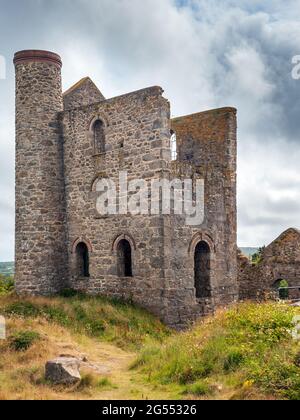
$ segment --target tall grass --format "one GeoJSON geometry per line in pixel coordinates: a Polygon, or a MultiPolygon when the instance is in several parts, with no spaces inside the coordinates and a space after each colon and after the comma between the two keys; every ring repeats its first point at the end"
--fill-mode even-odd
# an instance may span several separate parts
{"type": "Polygon", "coordinates": [[[161,341],[165,338],[170,335],[170,331],[158,320],[143,309],[134,306],[125,302],[98,297],[90,297],[81,295],[77,295],[67,298],[59,297],[43,299],[44,298],[34,298],[20,299],[12,295],[1,298],[0,305],[0,310],[2,314],[8,317],[35,318],[43,318],[50,322],[56,323],[71,330],[80,334],[85,334],[91,337],[96,337],[108,342],[112,342],[121,347],[131,350],[138,350],[148,339],[161,341]]]}
{"type": "MultiPolygon", "coordinates": [[[[300,369],[299,358],[300,348],[299,343],[292,338],[293,318],[300,310],[284,304],[271,303],[262,305],[245,303],[225,311],[220,311],[216,316],[198,324],[190,331],[167,339],[163,346],[152,344],[145,347],[136,361],[133,367],[138,368],[147,375],[150,381],[163,384],[170,384],[174,383],[184,385],[187,392],[196,393],[212,392],[221,380],[222,385],[230,384],[231,388],[249,392],[249,388],[256,389],[265,396],[270,395],[286,399],[300,399],[300,369]]],[[[239,397],[244,397],[242,392],[239,397]]]]}

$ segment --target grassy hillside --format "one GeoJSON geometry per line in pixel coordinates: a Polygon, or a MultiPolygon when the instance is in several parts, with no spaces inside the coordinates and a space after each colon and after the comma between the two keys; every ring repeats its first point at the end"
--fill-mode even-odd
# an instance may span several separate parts
{"type": "Polygon", "coordinates": [[[75,296],[68,297],[19,299],[12,294],[0,295],[0,314],[6,316],[8,339],[0,342],[0,399],[195,399],[300,399],[300,345],[291,338],[292,318],[300,310],[279,304],[242,304],[227,310],[221,311],[184,333],[171,332],[156,319],[145,311],[129,304],[97,297],[75,296]],[[82,380],[79,385],[67,388],[54,386],[44,381],[44,366],[46,361],[63,354],[86,357],[90,362],[99,363],[105,368],[101,375],[88,371],[82,371],[82,380]]]}
{"type": "Polygon", "coordinates": [[[151,345],[144,348],[134,365],[147,375],[152,383],[183,385],[186,393],[207,399],[221,398],[230,399],[300,399],[300,343],[292,338],[293,321],[294,315],[300,315],[300,309],[292,308],[285,304],[272,303],[264,304],[244,303],[230,309],[218,312],[214,317],[206,320],[187,332],[167,339],[163,345],[151,345]]]}

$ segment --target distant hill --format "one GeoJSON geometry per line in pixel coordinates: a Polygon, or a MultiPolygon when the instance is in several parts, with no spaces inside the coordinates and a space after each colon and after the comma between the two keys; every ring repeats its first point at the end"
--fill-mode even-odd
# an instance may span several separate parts
{"type": "Polygon", "coordinates": [[[0,274],[2,274],[8,276],[14,275],[15,265],[14,267],[14,262],[0,262],[0,274]]]}
{"type": "Polygon", "coordinates": [[[258,253],[259,248],[251,247],[240,247],[240,249],[244,255],[246,255],[248,257],[254,255],[257,251],[258,253]]]}

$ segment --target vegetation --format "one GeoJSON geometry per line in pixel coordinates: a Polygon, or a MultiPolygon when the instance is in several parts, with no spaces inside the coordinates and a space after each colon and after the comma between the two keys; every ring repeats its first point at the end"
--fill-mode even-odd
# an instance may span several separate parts
{"type": "Polygon", "coordinates": [[[35,342],[40,339],[40,334],[34,331],[20,331],[11,336],[10,341],[10,345],[13,350],[18,351],[25,351],[29,349],[33,344],[35,342]]]}
{"type": "Polygon", "coordinates": [[[208,319],[191,330],[167,339],[163,346],[149,345],[145,347],[132,367],[138,368],[148,377],[150,382],[164,384],[177,384],[185,387],[185,392],[195,395],[210,395],[212,399],[220,394],[220,389],[231,398],[267,398],[300,399],[299,343],[292,339],[293,318],[296,314],[300,314],[300,310],[284,304],[273,303],[263,304],[245,303],[225,311],[221,311],[213,318],[208,319]]]}
{"type": "Polygon", "coordinates": [[[85,334],[90,337],[99,338],[104,341],[113,343],[122,348],[125,348],[133,351],[138,349],[148,340],[154,339],[160,342],[171,333],[161,322],[144,310],[125,302],[99,297],[91,297],[79,294],[72,294],[67,298],[59,297],[44,299],[20,299],[12,295],[7,298],[2,300],[2,306],[0,303],[0,310],[4,316],[35,319],[43,319],[50,323],[54,323],[72,330],[76,333],[85,334]]]}
{"type": "Polygon", "coordinates": [[[14,281],[12,277],[2,275],[1,273],[0,275],[0,295],[6,294],[14,290],[14,281]]]}
{"type": "Polygon", "coordinates": [[[254,265],[257,265],[261,263],[263,259],[263,254],[265,250],[265,247],[262,247],[258,249],[258,251],[251,256],[251,260],[254,265]]]}
{"type": "Polygon", "coordinates": [[[289,297],[289,288],[288,290],[289,285],[287,281],[285,280],[281,280],[279,284],[279,295],[280,299],[285,300],[287,300],[289,297]]]}
{"type": "Polygon", "coordinates": [[[284,303],[269,303],[263,304],[245,303],[234,306],[202,321],[184,333],[172,332],[145,311],[128,303],[97,297],[80,295],[69,292],[64,297],[19,299],[11,292],[0,297],[0,314],[6,316],[8,339],[0,341],[0,399],[198,399],[300,399],[300,355],[299,342],[292,338],[293,317],[300,314],[300,309],[291,307],[284,303]],[[88,361],[108,368],[107,375],[88,370],[83,370],[81,383],[73,387],[57,387],[46,382],[44,378],[45,362],[62,354],[67,355],[84,356],[88,361]]]}

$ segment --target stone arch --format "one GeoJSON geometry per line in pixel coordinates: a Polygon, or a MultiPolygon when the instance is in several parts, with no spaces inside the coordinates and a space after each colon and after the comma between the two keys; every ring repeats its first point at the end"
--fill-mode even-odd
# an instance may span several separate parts
{"type": "Polygon", "coordinates": [[[209,245],[206,241],[201,240],[196,244],[194,252],[194,284],[196,292],[196,297],[200,299],[201,298],[211,298],[211,249],[209,245]]]}
{"type": "Polygon", "coordinates": [[[94,124],[97,120],[101,120],[106,128],[108,128],[110,125],[107,116],[103,113],[100,112],[93,116],[93,118],[89,121],[88,130],[91,134],[92,133],[94,124]]]}
{"type": "Polygon", "coordinates": [[[93,251],[92,245],[90,241],[87,239],[82,237],[78,237],[73,243],[72,248],[72,254],[74,254],[79,243],[84,243],[87,247],[89,252],[92,253],[93,251]]]}
{"type": "Polygon", "coordinates": [[[89,141],[93,149],[95,155],[101,154],[105,153],[106,149],[106,141],[107,127],[110,127],[106,116],[101,113],[99,113],[90,120],[88,129],[88,133],[89,141]]]}
{"type": "Polygon", "coordinates": [[[136,244],[133,238],[130,234],[126,233],[127,234],[123,234],[119,235],[114,239],[112,247],[112,252],[117,252],[118,245],[121,240],[127,240],[130,244],[132,248],[132,250],[136,250],[136,244]]]}
{"type": "Polygon", "coordinates": [[[213,259],[213,255],[215,252],[215,245],[212,237],[207,233],[197,232],[193,237],[190,243],[188,251],[190,255],[194,255],[197,244],[202,241],[206,242],[210,248],[211,256],[213,259]]]}
{"type": "Polygon", "coordinates": [[[132,250],[132,246],[130,243],[127,239],[122,239],[122,240],[118,242],[117,251],[117,268],[118,276],[121,277],[133,277],[132,253],[133,249],[132,250]]]}
{"type": "Polygon", "coordinates": [[[117,236],[113,242],[112,251],[116,258],[118,277],[133,277],[134,267],[134,251],[136,251],[136,244],[132,236],[128,234],[124,234],[117,236]]]}
{"type": "Polygon", "coordinates": [[[102,173],[98,173],[93,179],[90,185],[90,191],[92,192],[96,192],[96,190],[97,182],[102,179],[106,179],[107,178],[106,174],[102,173]]]}

